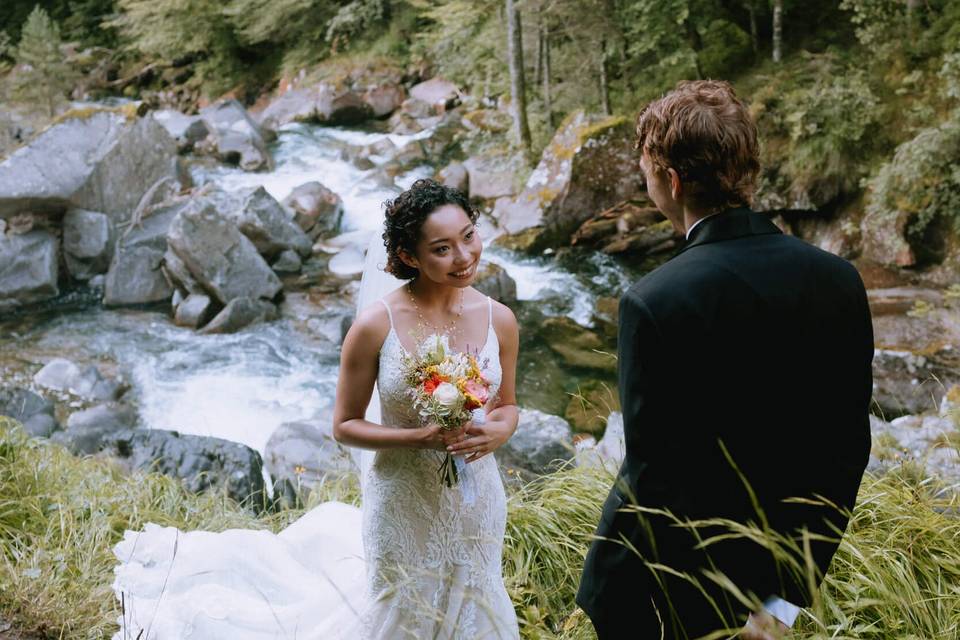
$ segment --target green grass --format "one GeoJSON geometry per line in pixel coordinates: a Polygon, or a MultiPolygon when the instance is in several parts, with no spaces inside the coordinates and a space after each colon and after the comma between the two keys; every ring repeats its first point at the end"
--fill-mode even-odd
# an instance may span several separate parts
{"type": "MultiPolygon", "coordinates": [[[[111,589],[114,559],[110,550],[127,529],[140,529],[147,521],[187,529],[223,530],[234,527],[281,530],[305,511],[299,508],[256,517],[220,493],[190,494],[175,480],[155,474],[128,475],[107,460],[74,457],[57,445],[29,439],[13,421],[0,417],[0,617],[12,621],[15,627],[50,638],[108,638],[115,630],[120,608],[111,589]]],[[[865,478],[850,525],[814,606],[802,614],[792,638],[930,639],[958,637],[960,623],[960,500],[938,496],[933,483],[914,472],[865,478]]],[[[588,619],[577,610],[573,600],[584,556],[611,479],[604,471],[568,468],[510,492],[503,575],[517,611],[524,639],[585,640],[595,638],[588,619]]],[[[357,503],[356,483],[329,484],[310,494],[306,510],[329,498],[357,503]]],[[[734,527],[742,535],[759,535],[756,530],[734,527]]]]}

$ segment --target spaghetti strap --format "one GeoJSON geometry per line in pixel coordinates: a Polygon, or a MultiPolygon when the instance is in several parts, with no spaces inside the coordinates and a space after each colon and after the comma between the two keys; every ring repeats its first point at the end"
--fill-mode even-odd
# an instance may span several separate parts
{"type": "Polygon", "coordinates": [[[393,320],[392,312],[389,306],[385,300],[381,298],[379,301],[383,304],[387,311],[390,323],[391,329],[395,330],[393,320]]]}
{"type": "Polygon", "coordinates": [[[489,310],[488,318],[489,326],[492,326],[493,322],[492,321],[492,300],[490,296],[488,294],[487,298],[488,302],[488,312],[489,310]]]}

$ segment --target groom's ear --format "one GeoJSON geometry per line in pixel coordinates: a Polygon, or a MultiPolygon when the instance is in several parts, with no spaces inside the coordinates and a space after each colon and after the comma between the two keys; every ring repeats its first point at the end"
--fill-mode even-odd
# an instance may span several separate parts
{"type": "Polygon", "coordinates": [[[667,172],[670,185],[671,195],[674,200],[680,200],[683,193],[683,186],[678,174],[677,171],[672,168],[668,168],[667,172]]]}

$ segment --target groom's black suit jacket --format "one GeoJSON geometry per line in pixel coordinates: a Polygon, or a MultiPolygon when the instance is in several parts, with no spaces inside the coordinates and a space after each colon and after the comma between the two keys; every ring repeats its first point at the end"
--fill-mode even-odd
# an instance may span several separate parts
{"type": "Polygon", "coordinates": [[[771,529],[790,535],[802,528],[830,537],[835,542],[812,542],[812,556],[820,576],[825,573],[848,519],[839,510],[784,502],[786,498],[822,496],[845,510],[853,507],[870,449],[868,409],[872,388],[873,333],[865,289],[857,271],[848,262],[783,233],[764,216],[746,209],[732,209],[702,221],[693,231],[687,246],[674,258],[633,285],[620,301],[619,386],[625,429],[625,458],[617,480],[605,503],[596,535],[619,542],[595,541],[587,554],[577,601],[594,622],[601,638],[661,638],[657,609],[666,627],[666,638],[696,637],[718,628],[742,624],[749,610],[703,576],[703,569],[713,568],[762,601],[773,594],[804,607],[811,600],[805,577],[791,578],[761,546],[743,541],[725,541],[698,552],[688,531],[671,525],[667,518],[617,510],[627,503],[668,510],[683,519],[727,518],[741,522],[761,521],[743,481],[723,449],[752,488],[771,529]],[[687,583],[660,571],[656,579],[644,559],[695,575],[720,608],[719,614],[687,583]],[[666,585],[670,605],[657,580],[666,585]]]}

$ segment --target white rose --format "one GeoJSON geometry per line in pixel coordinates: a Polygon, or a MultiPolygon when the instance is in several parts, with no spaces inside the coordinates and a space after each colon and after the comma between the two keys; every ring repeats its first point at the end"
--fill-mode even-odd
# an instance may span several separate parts
{"type": "Polygon", "coordinates": [[[434,391],[433,396],[436,401],[444,407],[451,408],[457,405],[461,398],[461,394],[457,387],[452,384],[444,382],[439,385],[434,391]]]}

